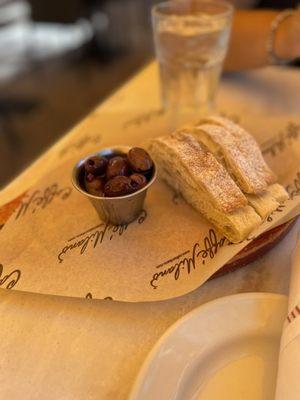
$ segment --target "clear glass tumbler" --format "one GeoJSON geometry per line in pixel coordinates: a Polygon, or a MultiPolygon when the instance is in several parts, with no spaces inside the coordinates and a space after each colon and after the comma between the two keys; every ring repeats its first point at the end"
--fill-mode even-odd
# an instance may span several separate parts
{"type": "Polygon", "coordinates": [[[156,55],[159,63],[163,104],[165,108],[176,112],[203,113],[207,112],[213,108],[223,63],[227,51],[233,11],[233,6],[224,1],[196,0],[178,1],[174,0],[156,4],[152,10],[152,18],[156,55]]]}

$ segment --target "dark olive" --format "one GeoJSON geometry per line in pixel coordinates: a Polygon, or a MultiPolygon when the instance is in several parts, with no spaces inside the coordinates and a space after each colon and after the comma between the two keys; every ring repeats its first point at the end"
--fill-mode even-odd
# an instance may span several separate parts
{"type": "Polygon", "coordinates": [[[93,195],[98,196],[103,196],[104,183],[104,179],[103,178],[99,176],[95,176],[91,174],[88,174],[85,179],[85,187],[87,192],[93,195]]]}
{"type": "Polygon", "coordinates": [[[135,191],[139,190],[145,186],[146,186],[147,182],[147,180],[145,176],[141,174],[135,173],[130,176],[131,184],[131,188],[132,186],[133,191],[135,191]]]}
{"type": "Polygon", "coordinates": [[[116,176],[108,181],[105,185],[104,189],[104,193],[106,197],[113,197],[122,196],[127,194],[132,193],[131,182],[130,178],[125,176],[116,176]]]}
{"type": "Polygon", "coordinates": [[[93,181],[95,177],[92,173],[87,173],[85,177],[86,181],[89,182],[93,181]]]}
{"type": "Polygon", "coordinates": [[[105,174],[107,165],[108,165],[108,161],[105,157],[95,156],[94,156],[87,159],[84,164],[85,170],[87,174],[92,174],[96,176],[103,175],[105,174]]]}
{"type": "Polygon", "coordinates": [[[129,175],[129,167],[127,161],[124,157],[119,156],[115,156],[109,160],[106,172],[106,176],[107,180],[109,180],[117,176],[125,176],[129,175]]]}
{"type": "Polygon", "coordinates": [[[136,147],[133,147],[128,153],[128,157],[129,163],[131,168],[136,172],[142,173],[148,171],[152,168],[153,164],[153,162],[150,156],[144,149],[136,147]]]}

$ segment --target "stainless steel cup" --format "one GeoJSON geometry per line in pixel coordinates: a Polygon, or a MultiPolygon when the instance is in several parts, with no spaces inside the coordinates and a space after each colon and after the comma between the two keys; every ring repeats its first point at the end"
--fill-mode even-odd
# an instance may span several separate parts
{"type": "Polygon", "coordinates": [[[85,177],[84,164],[85,160],[90,157],[96,155],[101,156],[122,155],[126,155],[131,148],[127,146],[118,146],[104,149],[89,156],[79,161],[74,167],[72,175],[72,182],[75,188],[90,200],[102,220],[110,223],[114,225],[118,225],[128,223],[137,218],[142,210],[148,188],[152,185],[156,178],[156,168],[154,164],[153,168],[153,173],[151,178],[145,187],[131,194],[117,197],[99,197],[88,193],[84,188],[84,175],[85,177]]]}

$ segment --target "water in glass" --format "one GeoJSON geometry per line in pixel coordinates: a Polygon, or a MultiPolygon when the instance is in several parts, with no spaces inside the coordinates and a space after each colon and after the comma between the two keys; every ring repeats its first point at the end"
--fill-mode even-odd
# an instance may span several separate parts
{"type": "Polygon", "coordinates": [[[173,15],[163,18],[154,18],[154,28],[156,51],[160,69],[163,102],[165,107],[177,110],[192,109],[199,111],[206,111],[213,106],[223,62],[227,49],[230,30],[230,23],[228,18],[214,18],[214,16],[199,13],[195,16],[179,16],[173,15]]]}

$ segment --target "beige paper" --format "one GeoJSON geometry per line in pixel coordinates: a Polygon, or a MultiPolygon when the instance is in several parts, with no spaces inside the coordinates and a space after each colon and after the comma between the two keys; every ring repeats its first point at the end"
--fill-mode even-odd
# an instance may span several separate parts
{"type": "Polygon", "coordinates": [[[278,364],[278,368],[276,392],[275,400],[297,400],[299,397],[300,384],[299,379],[300,351],[300,238],[298,233],[298,240],[294,251],[292,263],[288,303],[287,317],[286,317],[281,338],[280,350],[278,364]]]}
{"type": "MultiPolygon", "coordinates": [[[[102,223],[90,203],[70,185],[70,175],[72,166],[81,156],[104,147],[117,144],[140,145],[151,136],[165,134],[168,130],[168,119],[158,111],[133,118],[127,115],[99,115],[97,135],[98,139],[93,142],[93,133],[90,133],[88,150],[79,145],[56,153],[56,168],[29,190],[25,199],[1,231],[0,261],[2,265],[2,286],[25,291],[76,297],[110,298],[123,301],[153,301],[166,299],[182,295],[198,287],[239,251],[248,244],[251,239],[262,232],[285,221],[299,213],[300,199],[300,120],[283,118],[240,118],[240,122],[256,136],[261,145],[267,160],[291,195],[291,199],[278,209],[248,240],[236,245],[229,245],[202,216],[195,211],[162,182],[158,182],[149,190],[145,205],[145,209],[137,220],[127,226],[116,227],[102,223]]],[[[87,133],[82,129],[72,141],[78,141],[87,133]]]]}

